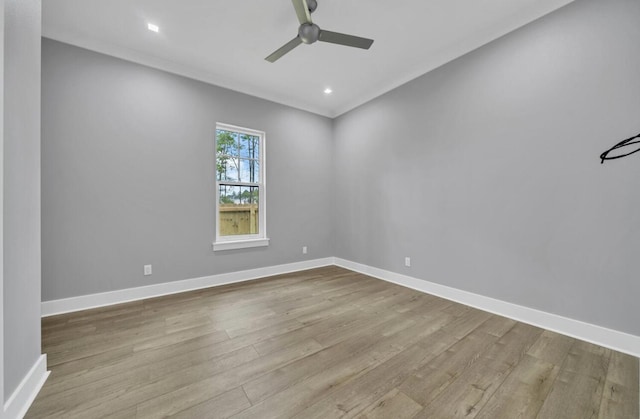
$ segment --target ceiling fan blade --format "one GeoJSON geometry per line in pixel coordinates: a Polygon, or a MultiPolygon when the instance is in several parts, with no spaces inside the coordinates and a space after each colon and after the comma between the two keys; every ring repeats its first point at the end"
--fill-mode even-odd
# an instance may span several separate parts
{"type": "Polygon", "coordinates": [[[306,0],[292,0],[298,19],[301,24],[308,23],[312,23],[311,16],[306,0]]]}
{"type": "Polygon", "coordinates": [[[279,59],[283,56],[302,43],[302,41],[299,36],[295,36],[297,37],[287,43],[264,59],[272,63],[279,59]]]}
{"type": "Polygon", "coordinates": [[[360,48],[365,49],[369,49],[374,41],[370,39],[340,33],[323,30],[321,30],[319,37],[320,41],[332,43],[347,46],[360,48]]]}

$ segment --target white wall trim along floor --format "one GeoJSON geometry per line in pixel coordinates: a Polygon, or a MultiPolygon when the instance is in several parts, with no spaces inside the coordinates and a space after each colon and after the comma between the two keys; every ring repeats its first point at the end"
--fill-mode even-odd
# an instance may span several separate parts
{"type": "Polygon", "coordinates": [[[400,274],[341,259],[336,257],[335,264],[342,267],[390,282],[453,301],[499,315],[605,347],[640,358],[640,337],[595,325],[499,300],[400,274]]]}
{"type": "Polygon", "coordinates": [[[325,258],[197,278],[147,286],[43,302],[42,313],[43,317],[171,294],[251,280],[324,266],[335,265],[416,290],[460,303],[559,333],[606,347],[635,356],[640,358],[640,337],[576,320],[453,288],[416,278],[338,258],[325,258]]]}
{"type": "Polygon", "coordinates": [[[46,368],[46,354],[42,354],[37,360],[20,384],[4,404],[4,417],[8,419],[23,418],[29,408],[47,379],[50,373],[46,368]]]}
{"type": "Polygon", "coordinates": [[[287,273],[305,270],[334,264],[334,257],[326,258],[273,266],[248,270],[233,272],[146,286],[125,289],[62,299],[42,302],[42,318],[54,315],[134,301],[166,295],[246,281],[287,273]]]}

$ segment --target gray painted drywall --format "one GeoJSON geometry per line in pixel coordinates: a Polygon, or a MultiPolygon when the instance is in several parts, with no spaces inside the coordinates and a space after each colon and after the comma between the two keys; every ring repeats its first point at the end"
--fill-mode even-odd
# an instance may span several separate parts
{"type": "Polygon", "coordinates": [[[4,83],[4,169],[3,204],[4,217],[3,246],[4,264],[3,268],[4,362],[4,395],[6,401],[39,358],[41,349],[40,330],[41,249],[40,190],[40,65],[41,7],[40,0],[7,0],[5,4],[4,83]]]}
{"type": "Polygon", "coordinates": [[[618,330],[640,335],[640,310],[637,299],[640,294],[640,268],[636,261],[640,247],[640,154],[600,165],[599,154],[620,141],[640,132],[640,2],[636,0],[580,0],[413,81],[341,117],[334,121],[336,186],[335,204],[336,248],[335,256],[618,330]],[[403,267],[404,256],[411,256],[412,268],[403,267]]]}
{"type": "Polygon", "coordinates": [[[43,301],[122,289],[331,256],[333,252],[331,230],[331,180],[332,123],[330,119],[43,38],[42,185],[43,301]],[[235,251],[212,252],[212,242],[215,236],[214,211],[214,142],[216,121],[266,131],[267,232],[271,241],[269,247],[235,251]],[[153,264],[153,276],[143,276],[144,264],[153,264]],[[308,245],[309,253],[302,256],[302,245],[308,245]]]}
{"type": "MultiPolygon", "coordinates": [[[[3,208],[4,196],[4,127],[3,123],[4,119],[4,19],[4,14],[5,4],[4,0],[0,0],[0,99],[0,130],[0,208],[3,208]]],[[[0,308],[0,413],[0,418],[3,418],[4,394],[4,305],[3,301],[4,297],[4,266],[3,261],[4,235],[3,230],[4,210],[0,210],[0,302],[2,302],[2,308],[0,308]]]]}

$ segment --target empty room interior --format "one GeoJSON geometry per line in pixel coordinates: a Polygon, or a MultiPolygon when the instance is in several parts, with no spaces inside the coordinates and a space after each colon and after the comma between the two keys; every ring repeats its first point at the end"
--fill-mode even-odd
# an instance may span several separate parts
{"type": "Polygon", "coordinates": [[[640,0],[402,0],[287,0],[236,2],[216,0],[0,0],[0,134],[0,247],[0,390],[3,418],[579,418],[639,419],[640,295],[640,101],[640,0]]]}

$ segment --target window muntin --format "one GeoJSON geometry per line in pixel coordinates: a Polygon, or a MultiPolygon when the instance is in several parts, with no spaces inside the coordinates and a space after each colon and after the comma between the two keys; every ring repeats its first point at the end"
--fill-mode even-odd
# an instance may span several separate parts
{"type": "Polygon", "coordinates": [[[265,136],[264,132],[218,123],[216,127],[216,240],[213,247],[216,251],[216,244],[227,242],[240,242],[266,239],[264,203],[265,199],[264,174],[264,144],[265,136]]]}

